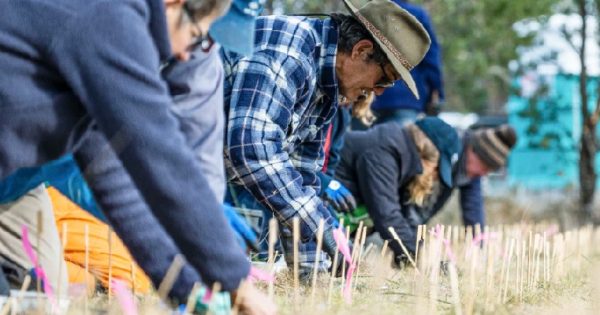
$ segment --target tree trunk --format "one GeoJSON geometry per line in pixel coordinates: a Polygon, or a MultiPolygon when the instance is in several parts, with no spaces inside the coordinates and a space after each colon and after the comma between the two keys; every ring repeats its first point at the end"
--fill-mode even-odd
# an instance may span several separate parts
{"type": "Polygon", "coordinates": [[[592,208],[594,200],[594,194],[596,186],[596,176],[595,166],[596,148],[597,146],[595,133],[596,127],[596,122],[589,110],[587,87],[588,78],[587,75],[586,55],[585,55],[587,40],[587,13],[586,0],[578,0],[579,13],[582,19],[581,38],[581,45],[579,55],[581,70],[579,78],[579,88],[581,104],[582,126],[582,132],[580,142],[579,173],[580,191],[580,208],[579,219],[582,224],[589,223],[592,219],[592,208]]]}

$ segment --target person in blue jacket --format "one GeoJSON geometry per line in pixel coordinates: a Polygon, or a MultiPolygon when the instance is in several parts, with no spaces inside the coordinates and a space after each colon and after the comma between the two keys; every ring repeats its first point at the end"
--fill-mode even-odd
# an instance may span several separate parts
{"type": "MultiPolygon", "coordinates": [[[[212,192],[191,150],[186,144],[176,120],[170,111],[171,101],[167,88],[158,70],[173,57],[186,61],[194,47],[203,43],[210,23],[197,22],[207,14],[214,18],[228,7],[229,2],[188,0],[135,0],[117,3],[99,0],[81,2],[66,0],[44,3],[34,0],[0,3],[0,30],[4,35],[0,41],[0,68],[11,74],[0,78],[0,123],[3,127],[0,131],[0,178],[4,178],[20,168],[33,167],[58,158],[70,151],[85,176],[103,168],[108,154],[115,154],[127,171],[155,217],[191,265],[208,285],[218,281],[226,291],[244,290],[241,306],[249,312],[274,313],[274,305],[251,285],[239,285],[249,272],[249,264],[228,227],[219,201],[212,192]],[[107,144],[99,148],[93,144],[107,144]],[[216,240],[221,246],[214,246],[216,240]]],[[[104,196],[99,202],[103,210],[111,202],[122,205],[131,202],[131,195],[105,194],[106,191],[119,191],[107,181],[96,183],[92,175],[89,181],[95,196],[104,196]]],[[[165,254],[158,251],[146,252],[130,247],[135,259],[150,262],[163,259],[165,254]]],[[[128,232],[116,229],[124,241],[129,234],[139,239],[157,232],[139,224],[128,232]]],[[[147,210],[138,208],[134,212],[117,214],[112,218],[130,222],[136,221],[127,215],[148,217],[147,210]]]]}
{"type": "Polygon", "coordinates": [[[418,115],[424,113],[428,115],[437,115],[441,109],[440,107],[444,100],[444,94],[441,51],[434,29],[429,16],[425,9],[408,1],[400,0],[392,0],[396,3],[416,17],[426,30],[431,38],[431,45],[422,62],[415,67],[411,72],[416,84],[420,97],[416,97],[403,84],[397,84],[393,87],[387,90],[382,95],[377,96],[372,106],[373,111],[377,117],[375,124],[384,123],[388,121],[396,121],[402,124],[415,121],[418,115]]]}
{"type": "MultiPolygon", "coordinates": [[[[355,131],[347,134],[341,162],[335,177],[350,190],[361,204],[365,206],[369,216],[372,220],[374,229],[384,239],[390,240],[390,245],[398,261],[405,259],[405,255],[398,243],[394,241],[387,228],[392,226],[412,256],[416,250],[416,234],[418,225],[424,224],[446,204],[454,189],[459,189],[464,224],[468,226],[485,225],[485,216],[481,186],[481,177],[504,166],[509,153],[516,141],[516,135],[513,129],[508,125],[477,131],[468,131],[461,140],[456,131],[437,117],[428,117],[404,126],[394,123],[380,124],[367,131],[355,131]]],[[[350,217],[362,215],[357,209],[350,217]]]]}

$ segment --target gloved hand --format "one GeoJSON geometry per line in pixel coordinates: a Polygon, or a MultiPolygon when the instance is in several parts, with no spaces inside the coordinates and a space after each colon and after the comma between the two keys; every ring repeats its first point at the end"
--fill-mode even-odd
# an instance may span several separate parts
{"type": "MultiPolygon", "coordinates": [[[[334,277],[339,277],[343,276],[342,272],[344,268],[342,266],[344,262],[344,258],[341,252],[338,251],[337,262],[338,263],[334,262],[335,254],[337,249],[337,245],[333,236],[333,228],[329,228],[324,231],[322,243],[323,249],[329,256],[332,261],[332,265],[331,268],[336,267],[336,269],[333,273],[334,277]]],[[[350,255],[352,251],[352,244],[350,240],[348,240],[348,245],[350,249],[350,255]]],[[[332,271],[330,268],[330,272],[332,271]]]]}
{"type": "Polygon", "coordinates": [[[323,198],[331,204],[336,211],[343,212],[350,212],[356,208],[356,201],[354,197],[349,190],[345,187],[337,180],[332,180],[324,191],[323,194],[323,198]]]}
{"type": "Polygon", "coordinates": [[[248,247],[257,252],[261,251],[260,250],[257,237],[255,233],[245,220],[236,211],[231,205],[225,203],[223,207],[225,215],[230,225],[234,231],[236,238],[238,242],[244,250],[248,247]]]}

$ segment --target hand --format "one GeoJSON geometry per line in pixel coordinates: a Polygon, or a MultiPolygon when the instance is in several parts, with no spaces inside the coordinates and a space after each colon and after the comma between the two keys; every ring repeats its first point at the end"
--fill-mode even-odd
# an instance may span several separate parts
{"type": "Polygon", "coordinates": [[[243,249],[246,250],[247,246],[258,253],[260,250],[257,237],[255,233],[245,220],[239,215],[231,205],[225,203],[223,207],[225,215],[230,225],[234,231],[238,242],[243,249]]]}
{"type": "Polygon", "coordinates": [[[332,180],[324,191],[323,198],[329,202],[334,209],[340,212],[350,212],[356,208],[356,202],[354,197],[351,192],[338,181],[336,180],[332,180]]]}
{"type": "MultiPolygon", "coordinates": [[[[336,277],[340,277],[344,275],[342,274],[343,268],[344,258],[341,252],[338,251],[337,244],[333,236],[333,230],[334,229],[330,228],[324,231],[323,238],[323,249],[329,256],[332,261],[332,265],[330,271],[330,273],[335,265],[336,269],[332,274],[336,277]],[[337,250],[337,260],[334,262],[335,256],[337,250]]],[[[350,249],[350,255],[352,251],[352,244],[350,240],[348,240],[348,245],[350,249]]]]}
{"type": "Polygon", "coordinates": [[[240,314],[255,315],[275,315],[277,312],[277,307],[268,297],[257,289],[251,284],[246,281],[244,281],[236,291],[232,293],[232,301],[234,301],[234,308],[239,307],[240,314]]]}
{"type": "Polygon", "coordinates": [[[436,90],[431,93],[430,101],[426,104],[425,112],[427,116],[438,116],[441,111],[442,103],[440,100],[439,96],[439,92],[436,90]]]}

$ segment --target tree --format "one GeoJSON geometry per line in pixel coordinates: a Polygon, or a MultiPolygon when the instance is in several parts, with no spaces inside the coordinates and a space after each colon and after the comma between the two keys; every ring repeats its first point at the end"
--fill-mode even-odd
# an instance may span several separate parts
{"type": "Polygon", "coordinates": [[[448,107],[455,110],[494,114],[503,113],[510,89],[511,74],[508,63],[518,58],[518,47],[531,45],[536,33],[520,34],[514,28],[515,23],[525,20],[545,20],[552,12],[552,6],[559,1],[552,0],[517,1],[511,0],[479,0],[475,1],[455,0],[421,0],[416,2],[424,5],[430,12],[442,47],[448,107]]]}
{"type": "MultiPolygon", "coordinates": [[[[581,105],[582,131],[579,146],[579,172],[580,194],[579,202],[580,206],[580,210],[579,217],[580,223],[586,223],[592,221],[594,217],[593,212],[593,207],[597,178],[597,173],[595,169],[596,157],[598,150],[598,140],[596,134],[598,120],[600,116],[600,99],[599,97],[596,104],[590,108],[589,104],[590,96],[590,92],[588,88],[588,72],[587,57],[586,53],[588,44],[589,32],[589,17],[593,15],[593,7],[596,7],[597,18],[600,11],[598,7],[600,0],[575,0],[572,4],[574,8],[565,7],[567,12],[576,11],[581,19],[581,25],[576,36],[564,27],[562,31],[564,37],[571,46],[577,53],[580,65],[579,84],[579,92],[581,105]]],[[[600,82],[598,88],[600,91],[600,82]]]]}

